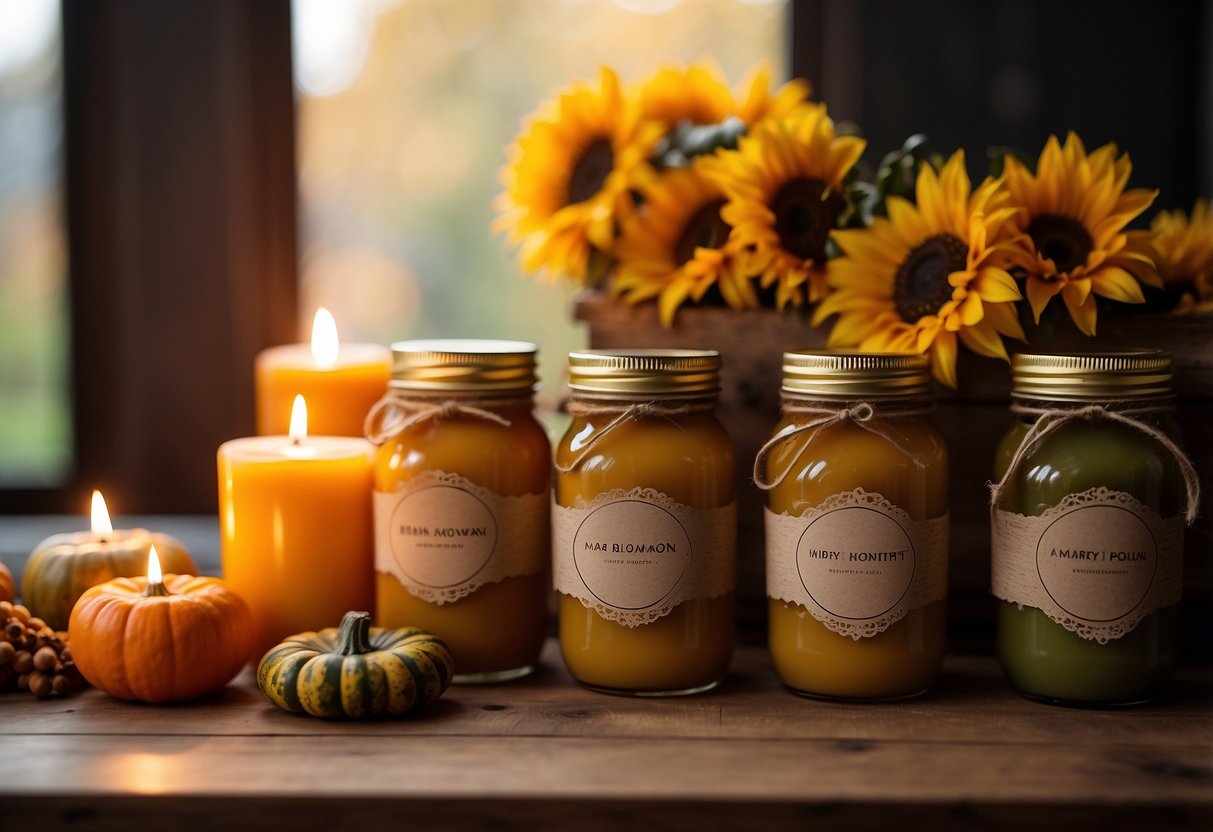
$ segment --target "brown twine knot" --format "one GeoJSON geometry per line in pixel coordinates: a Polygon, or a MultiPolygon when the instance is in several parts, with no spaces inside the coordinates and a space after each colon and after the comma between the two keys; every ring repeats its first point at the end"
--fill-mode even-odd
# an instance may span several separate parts
{"type": "MultiPolygon", "coordinates": [[[[803,405],[785,400],[783,408],[784,413],[801,413],[819,417],[806,422],[788,425],[773,436],[758,450],[754,461],[753,480],[760,489],[768,491],[778,487],[789,475],[806,452],[820,429],[844,422],[848,422],[888,441],[912,459],[920,469],[925,464],[907,447],[908,441],[894,431],[869,424],[876,414],[876,408],[869,402],[858,402],[842,407],[830,407],[819,404],[803,405]],[[796,452],[787,466],[773,481],[765,481],[765,471],[767,458],[776,447],[787,440],[806,433],[810,434],[796,452]]],[[[897,416],[914,415],[928,412],[929,408],[919,401],[897,410],[897,416]]]]}
{"type": "Polygon", "coordinates": [[[1133,417],[1142,414],[1162,412],[1166,408],[1160,405],[1110,408],[1121,403],[1109,402],[1103,404],[1093,404],[1078,408],[1037,408],[1016,403],[1011,408],[1012,412],[1037,416],[1036,421],[1025,434],[999,482],[989,484],[991,507],[996,507],[997,501],[1005,490],[1013,473],[1029,452],[1047,436],[1064,425],[1079,419],[1087,421],[1106,420],[1127,426],[1154,439],[1169,453],[1179,466],[1184,480],[1187,500],[1184,517],[1188,526],[1194,522],[1199,512],[1200,482],[1193,464],[1177,443],[1159,429],[1133,417]]]}
{"type": "MultiPolygon", "coordinates": [[[[445,399],[437,401],[428,401],[405,398],[389,392],[372,407],[364,422],[364,431],[367,439],[376,445],[381,445],[416,424],[433,418],[447,418],[457,415],[465,415],[490,421],[506,427],[512,424],[506,417],[487,409],[456,399],[445,399]]],[[[504,403],[498,400],[475,399],[479,404],[487,405],[504,403]]]]}

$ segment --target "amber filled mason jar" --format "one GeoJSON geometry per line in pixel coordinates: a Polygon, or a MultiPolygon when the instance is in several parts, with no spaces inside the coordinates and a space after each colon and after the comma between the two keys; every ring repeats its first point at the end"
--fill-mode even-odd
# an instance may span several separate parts
{"type": "Polygon", "coordinates": [[[1176,610],[1182,587],[1182,533],[1185,513],[1194,518],[1198,498],[1195,474],[1179,446],[1170,397],[1171,357],[1163,351],[1071,354],[1020,354],[1012,357],[1014,423],[997,450],[992,505],[992,592],[999,599],[998,646],[1002,667],[1012,687],[1027,697],[1059,704],[1098,706],[1130,705],[1159,697],[1175,662],[1176,610]]]}
{"type": "Polygon", "coordinates": [[[389,391],[367,418],[367,436],[378,445],[374,468],[376,623],[384,627],[415,626],[437,634],[451,649],[458,682],[496,682],[526,675],[535,665],[548,628],[550,503],[550,443],[533,415],[536,347],[526,342],[482,340],[401,341],[392,345],[394,366],[389,391]]]}
{"type": "Polygon", "coordinates": [[[769,494],[765,513],[769,646],[777,675],[795,693],[831,699],[877,701],[923,694],[936,680],[944,654],[948,556],[947,447],[927,415],[931,405],[929,359],[916,353],[786,352],[783,362],[783,417],[755,461],[754,481],[769,494]]]}
{"type": "Polygon", "coordinates": [[[578,351],[569,356],[572,423],[556,449],[556,481],[553,511],[553,570],[559,602],[559,637],[562,654],[573,677],[587,687],[610,693],[659,696],[696,693],[714,687],[726,674],[734,646],[736,519],[733,447],[714,410],[719,387],[719,353],[695,350],[578,351]]]}

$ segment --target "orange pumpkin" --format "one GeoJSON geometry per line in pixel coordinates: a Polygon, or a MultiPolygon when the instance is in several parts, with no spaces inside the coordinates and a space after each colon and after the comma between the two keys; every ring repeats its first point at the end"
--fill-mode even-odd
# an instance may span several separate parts
{"type": "Polygon", "coordinates": [[[247,662],[254,643],[251,613],[244,601],[217,578],[166,574],[163,584],[149,583],[147,578],[118,578],[85,591],[75,605],[70,616],[69,633],[73,658],[82,675],[93,685],[118,698],[151,702],[181,701],[195,698],[225,686],[247,662]]]}
{"type": "Polygon", "coordinates": [[[0,602],[5,601],[11,602],[15,600],[15,582],[12,573],[4,563],[0,561],[0,602]]]}

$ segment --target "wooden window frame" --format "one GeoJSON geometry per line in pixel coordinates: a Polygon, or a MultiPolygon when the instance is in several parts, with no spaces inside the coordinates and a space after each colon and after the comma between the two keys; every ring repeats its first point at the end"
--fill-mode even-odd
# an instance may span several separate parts
{"type": "Polygon", "coordinates": [[[295,339],[296,267],[294,117],[289,0],[64,0],[62,7],[66,193],[72,342],[71,359],[74,466],[69,480],[60,488],[5,490],[1,500],[6,513],[80,512],[91,487],[107,489],[118,511],[187,513],[215,511],[214,453],[222,440],[253,432],[253,357],[262,347],[295,339]]]}

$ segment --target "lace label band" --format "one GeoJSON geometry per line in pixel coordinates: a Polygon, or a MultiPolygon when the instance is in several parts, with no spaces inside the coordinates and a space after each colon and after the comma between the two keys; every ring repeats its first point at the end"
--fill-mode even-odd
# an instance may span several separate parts
{"type": "Polygon", "coordinates": [[[617,489],[598,495],[592,502],[570,508],[553,504],[552,515],[554,587],[556,591],[574,597],[606,619],[633,628],[656,621],[687,600],[718,597],[732,591],[735,584],[736,504],[704,510],[690,508],[653,489],[635,488],[630,490],[617,489]]]}
{"type": "Polygon", "coordinates": [[[879,634],[904,617],[909,611],[947,597],[948,515],[919,522],[879,494],[858,490],[837,494],[797,516],[765,510],[767,594],[770,598],[802,606],[831,631],[857,640],[879,634]]]}
{"type": "Polygon", "coordinates": [[[440,605],[464,598],[483,586],[514,576],[539,574],[545,568],[548,550],[548,499],[546,493],[503,497],[460,476],[439,471],[427,471],[409,480],[394,492],[374,492],[375,560],[377,571],[393,575],[412,595],[424,601],[440,605]]]}
{"type": "Polygon", "coordinates": [[[1039,516],[1028,516],[996,509],[992,511],[992,592],[998,599],[1041,610],[1052,620],[1081,637],[1103,644],[1128,634],[1151,612],[1179,602],[1182,586],[1182,516],[1165,519],[1128,493],[1100,487],[1070,495],[1039,516]]]}

